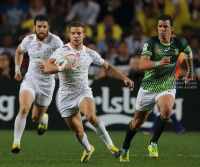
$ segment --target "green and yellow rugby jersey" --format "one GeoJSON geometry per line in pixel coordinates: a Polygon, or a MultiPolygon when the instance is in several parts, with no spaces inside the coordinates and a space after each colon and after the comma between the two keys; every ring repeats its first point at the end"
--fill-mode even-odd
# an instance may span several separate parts
{"type": "Polygon", "coordinates": [[[184,52],[188,54],[191,50],[186,40],[187,39],[181,38],[172,37],[170,43],[168,44],[163,43],[159,40],[158,36],[154,36],[147,39],[144,45],[143,50],[141,54],[141,56],[147,55],[150,56],[150,60],[153,61],[159,61],[165,56],[173,56],[170,60],[170,64],[168,65],[156,67],[156,68],[149,70],[146,71],[144,77],[142,81],[141,87],[146,90],[154,92],[159,92],[164,91],[169,89],[173,89],[175,88],[174,83],[174,77],[176,69],[176,64],[178,57],[181,52],[184,52]]]}

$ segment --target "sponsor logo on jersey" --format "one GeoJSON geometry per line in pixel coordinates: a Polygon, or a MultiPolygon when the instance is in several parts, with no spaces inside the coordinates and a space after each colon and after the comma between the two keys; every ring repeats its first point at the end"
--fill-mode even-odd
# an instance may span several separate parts
{"type": "Polygon", "coordinates": [[[154,51],[158,54],[162,54],[160,52],[160,49],[154,51]]]}
{"type": "Polygon", "coordinates": [[[175,49],[175,54],[178,55],[179,55],[179,49],[175,49]]]}
{"type": "Polygon", "coordinates": [[[29,36],[28,39],[34,39],[34,37],[33,36],[29,36]]]}
{"type": "Polygon", "coordinates": [[[170,49],[170,47],[168,47],[164,49],[166,50],[164,51],[169,51],[170,49]]]}

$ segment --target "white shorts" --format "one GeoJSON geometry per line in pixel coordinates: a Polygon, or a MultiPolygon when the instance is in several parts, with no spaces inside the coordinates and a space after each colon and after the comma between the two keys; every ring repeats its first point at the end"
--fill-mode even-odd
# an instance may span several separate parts
{"type": "Polygon", "coordinates": [[[44,83],[44,86],[38,86],[40,85],[43,85],[41,81],[37,81],[41,83],[37,84],[35,83],[36,81],[33,82],[31,78],[26,76],[25,76],[22,83],[21,84],[20,88],[20,92],[23,90],[27,90],[31,92],[33,96],[35,102],[42,106],[49,106],[52,100],[53,93],[55,85],[55,81],[54,79],[53,84],[51,83],[50,85],[52,86],[46,86],[47,83],[44,83]]]}
{"type": "Polygon", "coordinates": [[[145,90],[144,89],[140,87],[140,89],[139,89],[136,101],[136,110],[143,111],[151,111],[156,103],[156,101],[159,97],[163,95],[168,94],[172,95],[174,98],[175,100],[176,89],[172,89],[166,90],[162,92],[153,92],[145,90]]]}
{"type": "Polygon", "coordinates": [[[60,106],[61,112],[61,116],[64,117],[69,117],[74,114],[78,112],[79,110],[78,106],[79,106],[81,102],[85,97],[89,97],[93,99],[93,95],[91,89],[85,89],[84,91],[79,94],[63,95],[62,93],[62,97],[60,93],[59,94],[60,106]]]}

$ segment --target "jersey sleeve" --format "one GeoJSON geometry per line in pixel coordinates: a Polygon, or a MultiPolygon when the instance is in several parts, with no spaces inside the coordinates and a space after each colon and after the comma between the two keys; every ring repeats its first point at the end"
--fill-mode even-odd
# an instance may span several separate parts
{"type": "Polygon", "coordinates": [[[181,40],[181,52],[183,52],[187,54],[191,52],[191,49],[189,45],[188,44],[187,40],[184,38],[179,39],[181,40]]]}
{"type": "Polygon", "coordinates": [[[27,52],[28,48],[27,42],[28,44],[28,38],[27,37],[23,39],[20,45],[21,49],[24,53],[27,52]]]}
{"type": "Polygon", "coordinates": [[[151,57],[153,54],[154,47],[153,43],[154,43],[152,39],[150,38],[148,38],[145,42],[143,46],[143,50],[141,54],[141,56],[147,55],[151,57]]]}
{"type": "Polygon", "coordinates": [[[93,63],[100,66],[104,63],[104,59],[97,53],[98,52],[92,51],[91,55],[92,57],[93,63]]]}

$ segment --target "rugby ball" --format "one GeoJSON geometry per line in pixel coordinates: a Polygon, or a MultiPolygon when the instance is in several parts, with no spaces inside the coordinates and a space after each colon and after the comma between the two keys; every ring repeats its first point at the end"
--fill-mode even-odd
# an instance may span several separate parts
{"type": "Polygon", "coordinates": [[[54,65],[58,66],[62,66],[65,62],[65,64],[70,63],[78,61],[77,60],[76,56],[72,54],[67,54],[69,55],[65,55],[57,58],[54,64],[54,65]]]}

